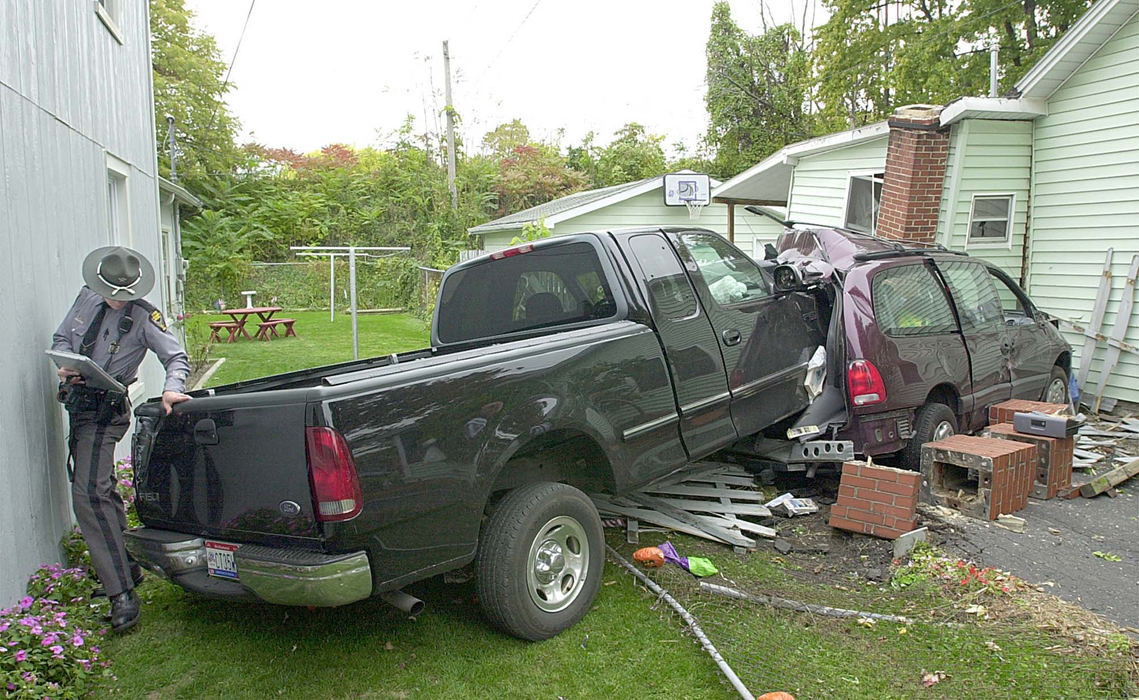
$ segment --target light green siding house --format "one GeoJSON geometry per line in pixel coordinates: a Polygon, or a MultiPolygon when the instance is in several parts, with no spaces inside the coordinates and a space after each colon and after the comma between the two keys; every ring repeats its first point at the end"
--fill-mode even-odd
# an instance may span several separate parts
{"type": "MultiPolygon", "coordinates": [[[[640,226],[693,226],[712,230],[725,236],[729,236],[728,207],[714,202],[703,209],[696,220],[690,219],[687,208],[664,205],[663,178],[654,177],[629,183],[572,194],[468,229],[478,248],[485,252],[494,252],[509,247],[513,239],[521,235],[524,225],[542,220],[553,236],[592,231],[603,231],[640,226]]],[[[746,253],[762,257],[763,243],[774,241],[783,228],[768,217],[749,216],[747,220],[737,220],[733,234],[736,245],[746,253]]],[[[712,187],[721,184],[713,179],[712,187]]]]}
{"type": "MultiPolygon", "coordinates": [[[[1061,326],[1074,350],[1073,371],[1086,377],[1083,394],[1098,394],[1108,343],[1091,342],[1085,358],[1085,334],[1077,329],[1090,326],[1107,253],[1114,249],[1111,284],[1101,334],[1111,336],[1122,300],[1135,292],[1125,281],[1134,256],[1139,255],[1139,0],[1099,0],[1017,84],[1010,95],[1002,98],[963,97],[939,109],[939,127],[949,137],[940,196],[933,242],[995,262],[1021,281],[1038,306],[1066,322],[1061,326]]],[[[890,124],[885,122],[790,145],[712,191],[714,201],[753,202],[787,206],[790,220],[875,231],[883,176],[889,167],[890,124]]],[[[1104,398],[1139,402],[1139,313],[1130,318],[1119,321],[1126,328],[1116,364],[1105,381],[1104,398]]]]}

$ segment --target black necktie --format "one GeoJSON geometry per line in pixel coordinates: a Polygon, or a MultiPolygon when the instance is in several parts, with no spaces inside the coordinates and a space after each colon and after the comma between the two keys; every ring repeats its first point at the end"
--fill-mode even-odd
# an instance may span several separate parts
{"type": "Polygon", "coordinates": [[[81,341],[80,354],[91,357],[95,341],[103,321],[108,306],[105,302],[100,304],[98,309],[90,325],[86,331],[81,341]]]}

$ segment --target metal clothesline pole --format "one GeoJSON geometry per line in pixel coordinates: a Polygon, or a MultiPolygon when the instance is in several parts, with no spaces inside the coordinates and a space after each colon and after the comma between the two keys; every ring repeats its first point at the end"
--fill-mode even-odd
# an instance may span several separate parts
{"type": "Polygon", "coordinates": [[[380,251],[392,253],[401,252],[410,252],[410,247],[317,246],[291,246],[290,250],[295,251],[298,255],[307,256],[329,257],[330,263],[330,310],[334,322],[335,258],[339,255],[347,255],[349,259],[350,308],[352,321],[353,359],[359,359],[358,323],[357,310],[356,261],[358,251],[368,251],[359,253],[364,257],[388,257],[371,255],[370,251],[380,251]]]}

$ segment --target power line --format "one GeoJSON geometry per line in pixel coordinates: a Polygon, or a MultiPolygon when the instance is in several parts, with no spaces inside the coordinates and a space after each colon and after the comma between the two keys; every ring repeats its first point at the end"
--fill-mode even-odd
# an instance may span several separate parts
{"type": "Polygon", "coordinates": [[[542,0],[536,0],[530,9],[502,46],[498,52],[494,57],[487,65],[483,72],[487,72],[492,67],[528,20],[533,13],[537,8],[542,0]]]}
{"type": "Polygon", "coordinates": [[[256,0],[251,0],[248,12],[228,67],[220,94],[221,98],[215,106],[207,130],[212,129],[213,123],[227,89],[231,72],[239,52],[241,44],[254,8],[256,0]]]}

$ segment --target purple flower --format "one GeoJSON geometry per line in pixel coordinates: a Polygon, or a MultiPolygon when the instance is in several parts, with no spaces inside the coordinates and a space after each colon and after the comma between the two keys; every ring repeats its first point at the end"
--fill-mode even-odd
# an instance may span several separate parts
{"type": "Polygon", "coordinates": [[[71,641],[74,647],[78,647],[84,645],[84,639],[78,631],[72,636],[71,641]]]}
{"type": "Polygon", "coordinates": [[[16,651],[14,655],[16,662],[24,662],[27,658],[27,652],[22,649],[16,651]]]}
{"type": "Polygon", "coordinates": [[[4,622],[0,623],[0,632],[2,632],[6,631],[9,627],[9,622],[5,620],[4,622]]]}
{"type": "Polygon", "coordinates": [[[54,657],[58,658],[62,658],[63,647],[59,645],[54,645],[49,648],[52,652],[54,657]]]}
{"type": "Polygon", "coordinates": [[[30,596],[26,596],[19,601],[18,605],[18,609],[23,610],[29,609],[35,600],[30,596]]]}

